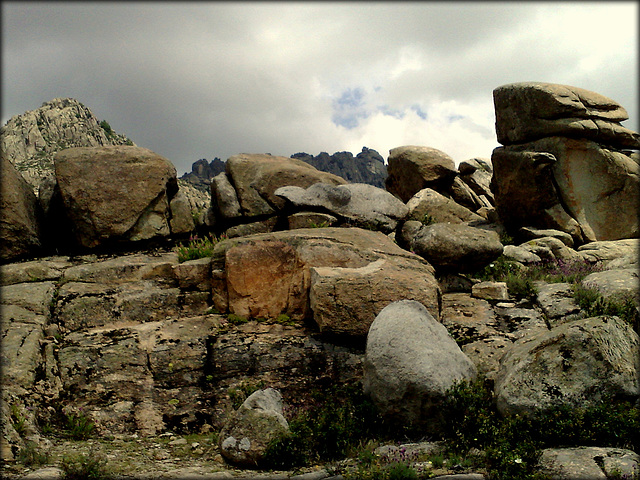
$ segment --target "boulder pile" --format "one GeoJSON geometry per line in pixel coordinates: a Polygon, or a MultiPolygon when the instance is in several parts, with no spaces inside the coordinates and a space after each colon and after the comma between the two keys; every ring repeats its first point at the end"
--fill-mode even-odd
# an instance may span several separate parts
{"type": "MultiPolygon", "coordinates": [[[[526,415],[535,408],[587,405],[603,398],[640,402],[640,340],[637,329],[617,316],[594,314],[576,300],[572,284],[538,282],[523,296],[506,283],[484,277],[504,267],[524,275],[541,266],[598,268],[578,282],[579,287],[595,289],[605,298],[626,297],[640,313],[639,248],[637,209],[638,161],[638,135],[619,126],[625,111],[609,99],[574,87],[529,83],[503,86],[494,91],[499,146],[490,159],[473,158],[457,165],[445,152],[422,146],[403,146],[390,150],[386,189],[348,181],[296,159],[259,154],[239,154],[227,159],[224,171],[211,179],[209,207],[203,224],[179,185],[172,162],[146,149],[130,145],[68,148],[55,153],[55,180],[41,185],[37,198],[8,157],[3,156],[1,273],[2,337],[2,459],[13,462],[28,444],[48,448],[41,426],[79,412],[91,419],[100,435],[158,436],[169,432],[220,432],[217,448],[226,462],[246,469],[261,466],[270,441],[288,436],[287,407],[304,408],[312,390],[345,383],[358,384],[386,419],[437,435],[443,421],[441,407],[448,390],[460,381],[484,378],[493,386],[496,404],[502,415],[526,415]],[[178,256],[175,242],[215,234],[215,247],[205,257],[186,261],[178,256]],[[16,429],[16,410],[23,413],[20,427],[16,429]],[[239,403],[238,391],[248,392],[239,403]]],[[[548,450],[544,459],[564,459],[569,451],[548,450]]]]}

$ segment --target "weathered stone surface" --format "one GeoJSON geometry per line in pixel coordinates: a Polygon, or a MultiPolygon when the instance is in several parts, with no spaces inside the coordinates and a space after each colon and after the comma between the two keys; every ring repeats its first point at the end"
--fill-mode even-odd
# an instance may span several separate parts
{"type": "Polygon", "coordinates": [[[178,281],[178,286],[182,289],[192,289],[204,291],[210,291],[211,287],[211,257],[199,258],[201,259],[190,260],[173,266],[173,271],[178,281]]]}
{"type": "Polygon", "coordinates": [[[233,238],[271,232],[275,230],[277,224],[278,218],[273,216],[266,219],[253,222],[239,224],[228,228],[224,233],[225,236],[229,238],[233,238]]]}
{"type": "Polygon", "coordinates": [[[314,267],[310,269],[311,274],[309,298],[314,320],[318,325],[322,333],[334,335],[344,335],[366,337],[372,323],[381,310],[389,304],[399,300],[416,300],[426,307],[434,316],[439,312],[440,290],[431,270],[426,266],[410,261],[392,263],[388,260],[380,259],[364,267],[356,268],[326,267],[314,267]]]}
{"type": "Polygon", "coordinates": [[[518,246],[545,259],[557,261],[564,264],[572,264],[578,262],[584,262],[582,255],[581,255],[572,248],[568,247],[562,240],[554,237],[547,236],[533,239],[518,246]],[[542,254],[542,251],[550,252],[549,256],[542,254]]]}
{"type": "Polygon", "coordinates": [[[475,379],[477,369],[460,349],[442,324],[438,323],[420,303],[406,300],[393,303],[384,308],[376,318],[369,331],[365,354],[363,388],[385,416],[395,419],[401,424],[424,425],[427,430],[433,431],[438,429],[435,408],[442,399],[445,391],[458,381],[475,379]]]}
{"type": "Polygon", "coordinates": [[[595,317],[565,323],[546,332],[525,337],[517,341],[501,360],[501,367],[494,383],[498,409],[504,413],[527,413],[537,408],[545,409],[559,405],[588,406],[608,395],[619,398],[635,400],[640,396],[639,372],[640,368],[640,339],[630,325],[616,317],[595,317]]]}
{"type": "Polygon", "coordinates": [[[0,285],[10,285],[18,283],[36,282],[50,280],[56,280],[60,278],[64,269],[72,265],[68,257],[48,257],[37,260],[0,265],[0,285]]]}
{"type": "Polygon", "coordinates": [[[461,162],[458,167],[460,178],[479,197],[485,197],[490,205],[494,205],[494,196],[490,186],[493,169],[490,159],[482,158],[473,158],[466,161],[461,162]]]}
{"type": "Polygon", "coordinates": [[[631,450],[607,447],[574,447],[570,448],[548,448],[543,450],[540,460],[540,471],[548,475],[554,480],[605,480],[615,478],[633,478],[640,467],[640,456],[631,450]]]}
{"type": "Polygon", "coordinates": [[[556,238],[560,240],[567,246],[573,248],[574,244],[573,238],[568,233],[557,230],[551,229],[538,229],[531,227],[523,227],[518,231],[518,235],[522,237],[526,240],[530,240],[542,238],[547,237],[551,237],[556,238]]]}
{"type": "Polygon", "coordinates": [[[500,367],[500,360],[512,345],[513,341],[503,335],[494,335],[470,342],[461,346],[462,351],[475,365],[478,373],[489,380],[494,380],[500,367]]]}
{"type": "Polygon", "coordinates": [[[178,191],[169,204],[170,216],[169,224],[171,233],[175,235],[187,234],[195,230],[195,223],[189,202],[182,190],[178,190],[178,191]]]}
{"type": "Polygon", "coordinates": [[[443,188],[446,192],[457,174],[454,161],[449,155],[437,149],[421,146],[403,146],[391,149],[389,153],[387,171],[388,175],[385,181],[385,189],[406,203],[419,191],[428,187],[438,190],[443,188]]]}
{"type": "Polygon", "coordinates": [[[546,332],[548,327],[539,309],[533,308],[530,306],[517,305],[511,302],[503,302],[497,304],[494,308],[494,312],[498,321],[499,329],[507,335],[509,339],[514,341],[525,336],[530,335],[542,331],[546,332]]]}
{"type": "Polygon", "coordinates": [[[546,284],[543,282],[536,282],[537,292],[537,301],[548,320],[551,327],[553,327],[571,320],[575,320],[577,315],[580,313],[580,309],[573,297],[573,290],[571,284],[565,283],[556,283],[546,284]]]}
{"type": "Polygon", "coordinates": [[[56,177],[66,215],[73,225],[73,232],[78,243],[85,247],[95,247],[105,242],[116,241],[134,241],[169,235],[169,201],[177,190],[176,170],[169,160],[147,149],[129,146],[97,147],[72,148],[58,152],[55,156],[56,177]],[[101,179],[100,188],[95,187],[96,178],[101,179]]]}
{"type": "Polygon", "coordinates": [[[446,222],[459,224],[470,221],[483,221],[484,219],[470,210],[430,188],[425,188],[416,193],[406,204],[409,210],[409,220],[424,221],[426,217],[433,223],[444,223],[446,222]]]}
{"type": "Polygon", "coordinates": [[[494,168],[493,185],[498,211],[507,226],[515,231],[524,226],[556,229],[570,234],[578,242],[602,240],[614,240],[637,237],[640,230],[637,210],[640,203],[640,167],[635,160],[621,152],[604,148],[596,142],[558,137],[549,137],[525,144],[495,148],[492,157],[494,168]]]}
{"type": "Polygon", "coordinates": [[[640,253],[640,239],[634,238],[614,241],[599,241],[588,243],[577,248],[577,250],[585,259],[592,263],[601,262],[607,263],[625,256],[639,257],[640,253]]]}
{"type": "Polygon", "coordinates": [[[426,273],[432,271],[430,266],[419,257],[398,247],[385,234],[356,228],[331,228],[301,229],[263,234],[222,241],[215,247],[213,263],[213,299],[218,310],[231,312],[246,317],[261,318],[275,318],[283,312],[293,319],[302,319],[310,316],[309,305],[310,267],[327,267],[362,268],[379,259],[387,260],[390,267],[400,266],[407,262],[415,269],[426,273]]]}
{"type": "Polygon", "coordinates": [[[504,282],[494,282],[484,281],[472,286],[471,292],[473,297],[482,299],[499,301],[497,300],[508,300],[509,296],[506,283],[504,282]]]}
{"type": "Polygon", "coordinates": [[[374,228],[388,233],[395,230],[398,222],[406,217],[408,209],[402,202],[385,190],[366,184],[360,184],[334,185],[322,183],[317,183],[305,189],[295,186],[281,187],[275,191],[275,195],[286,199],[297,208],[302,210],[318,208],[324,209],[329,213],[340,217],[356,226],[367,228],[374,228]]]}
{"type": "Polygon", "coordinates": [[[493,95],[496,114],[496,129],[498,141],[504,145],[523,143],[550,136],[562,136],[588,139],[618,148],[640,148],[640,135],[621,126],[620,122],[629,118],[626,110],[616,102],[600,94],[576,87],[549,83],[529,82],[522,82],[500,86],[493,91],[493,95]]]}
{"type": "Polygon", "coordinates": [[[423,227],[411,243],[411,249],[424,258],[437,268],[448,269],[464,272],[475,271],[485,266],[500,256],[503,250],[498,234],[492,231],[477,228],[462,224],[437,223],[423,227]]]}
{"type": "Polygon", "coordinates": [[[228,421],[220,434],[220,447],[222,455],[234,464],[247,467],[258,467],[263,460],[266,449],[271,441],[284,437],[289,431],[289,425],[283,415],[283,402],[281,393],[271,388],[259,390],[248,397],[242,405],[228,421]]]}
{"type": "Polygon", "coordinates": [[[608,297],[630,298],[635,299],[636,304],[640,305],[640,276],[637,269],[614,269],[600,272],[591,273],[582,280],[581,284],[586,287],[595,289],[601,292],[603,296],[608,297]]]}
{"type": "Polygon", "coordinates": [[[509,231],[517,232],[521,227],[551,228],[569,233],[576,241],[583,242],[583,236],[579,223],[566,212],[561,203],[561,198],[553,183],[552,172],[557,159],[551,153],[535,151],[523,146],[516,147],[499,147],[494,149],[491,157],[494,170],[491,185],[495,198],[496,208],[501,220],[509,231]]]}
{"type": "Polygon", "coordinates": [[[0,157],[1,176],[2,180],[0,184],[0,261],[9,261],[21,257],[34,255],[42,250],[41,227],[42,210],[37,198],[30,187],[6,156],[3,153],[0,157]]]}
{"type": "Polygon", "coordinates": [[[554,180],[565,209],[569,215],[578,221],[585,237],[591,241],[602,240],[615,240],[640,236],[640,222],[637,212],[640,205],[640,165],[624,153],[602,147],[595,142],[554,137],[543,139],[532,144],[534,150],[550,152],[558,161],[553,167],[554,180]]]}
{"type": "Polygon", "coordinates": [[[241,209],[241,215],[248,217],[263,215],[271,215],[284,206],[284,200],[273,194],[280,187],[291,185],[306,188],[316,183],[326,183],[336,185],[347,184],[346,180],[332,174],[319,171],[307,163],[297,159],[260,154],[239,154],[231,157],[225,162],[226,174],[235,189],[241,209]]]}
{"type": "Polygon", "coordinates": [[[458,176],[454,180],[449,191],[450,197],[456,203],[474,212],[486,205],[483,202],[473,190],[458,176]]]}
{"type": "Polygon", "coordinates": [[[532,249],[514,245],[505,245],[503,251],[503,256],[513,260],[522,264],[536,263],[541,262],[541,257],[532,251],[532,249]]]}
{"type": "Polygon", "coordinates": [[[120,328],[104,328],[72,333],[66,336],[58,354],[61,378],[66,392],[70,394],[69,401],[74,408],[83,407],[94,420],[100,433],[120,433],[137,431],[145,435],[156,434],[170,426],[181,430],[206,418],[206,407],[205,396],[200,388],[207,357],[206,339],[220,324],[217,316],[200,316],[174,320],[160,321],[120,328]]]}
{"type": "Polygon", "coordinates": [[[241,207],[235,190],[226,173],[222,172],[213,178],[210,185],[212,207],[216,215],[224,219],[231,219],[241,216],[241,207]]]}
{"type": "Polygon", "coordinates": [[[335,216],[323,213],[315,212],[298,212],[287,217],[289,229],[310,228],[332,227],[338,220],[335,216]]]}

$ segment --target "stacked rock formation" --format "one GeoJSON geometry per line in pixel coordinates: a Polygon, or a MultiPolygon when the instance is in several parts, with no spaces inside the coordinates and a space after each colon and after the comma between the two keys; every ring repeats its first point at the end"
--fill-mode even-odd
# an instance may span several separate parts
{"type": "Polygon", "coordinates": [[[569,233],[577,243],[601,240],[613,240],[637,237],[640,233],[638,210],[640,203],[640,158],[637,151],[640,147],[640,135],[619,124],[629,117],[624,108],[612,100],[596,93],[575,87],[545,83],[524,82],[501,86],[494,90],[497,139],[505,146],[496,148],[492,155],[494,173],[492,186],[495,196],[497,210],[504,225],[513,232],[522,227],[553,228],[569,233]]]}

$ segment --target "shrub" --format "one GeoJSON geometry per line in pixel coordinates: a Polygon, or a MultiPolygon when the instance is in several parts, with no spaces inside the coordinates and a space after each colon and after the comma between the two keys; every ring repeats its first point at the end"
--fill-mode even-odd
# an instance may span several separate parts
{"type": "Polygon", "coordinates": [[[226,317],[228,321],[234,325],[239,325],[244,324],[248,322],[247,318],[236,314],[230,313],[226,315],[226,317]]]}
{"type": "Polygon", "coordinates": [[[632,294],[604,297],[598,289],[586,287],[580,284],[573,285],[574,298],[577,304],[587,317],[598,316],[616,316],[629,323],[636,331],[640,331],[640,313],[635,299],[632,294]]]}
{"type": "Polygon", "coordinates": [[[445,417],[444,439],[448,453],[467,454],[472,447],[485,452],[481,460],[491,479],[503,480],[532,479],[543,478],[536,468],[542,448],[573,445],[578,446],[603,445],[634,450],[640,449],[640,407],[627,401],[605,398],[590,407],[561,406],[537,411],[525,416],[513,415],[503,417],[497,412],[491,391],[483,379],[472,383],[462,382],[449,389],[444,405],[445,417]]]}
{"type": "Polygon", "coordinates": [[[64,480],[95,480],[108,478],[107,465],[107,461],[100,455],[93,453],[86,455],[81,454],[63,457],[61,463],[61,469],[64,471],[64,480]]]}
{"type": "Polygon", "coordinates": [[[179,245],[174,249],[178,254],[178,260],[181,264],[186,261],[209,257],[213,255],[213,251],[216,245],[220,240],[220,239],[211,234],[203,238],[199,238],[198,236],[191,236],[187,245],[179,245]]]}
{"type": "Polygon", "coordinates": [[[17,460],[24,465],[28,466],[35,465],[41,465],[46,464],[49,460],[49,456],[47,453],[43,453],[39,451],[36,443],[32,441],[27,441],[24,447],[20,449],[19,454],[18,452],[17,460]]]}
{"type": "Polygon", "coordinates": [[[290,433],[287,437],[274,441],[269,445],[265,456],[269,467],[276,469],[285,469],[305,465],[311,462],[332,460],[344,457],[364,440],[378,436],[383,432],[383,423],[374,405],[362,392],[360,386],[333,387],[327,391],[313,392],[314,403],[308,408],[297,411],[289,422],[290,433]]]}
{"type": "Polygon", "coordinates": [[[91,437],[95,431],[95,425],[86,415],[70,413],[66,414],[65,433],[70,438],[77,440],[85,440],[91,437]]]}

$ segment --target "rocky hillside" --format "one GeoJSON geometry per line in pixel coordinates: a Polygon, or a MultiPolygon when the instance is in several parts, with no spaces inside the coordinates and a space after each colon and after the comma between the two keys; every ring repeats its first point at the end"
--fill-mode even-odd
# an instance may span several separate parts
{"type": "Polygon", "coordinates": [[[11,161],[36,193],[44,178],[51,176],[53,171],[53,155],[63,149],[73,147],[89,147],[119,145],[135,145],[130,139],[114,131],[106,120],[101,121],[82,103],[72,98],[56,98],[43,104],[40,108],[13,116],[0,130],[0,148],[3,155],[11,161]]]}

